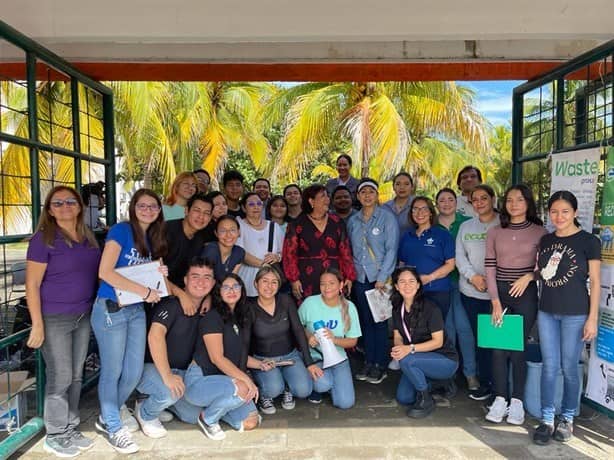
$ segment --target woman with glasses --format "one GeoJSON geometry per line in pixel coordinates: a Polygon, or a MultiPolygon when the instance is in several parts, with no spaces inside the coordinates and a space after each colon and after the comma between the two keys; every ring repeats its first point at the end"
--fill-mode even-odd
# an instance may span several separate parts
{"type": "MultiPolygon", "coordinates": [[[[100,285],[94,306],[91,321],[98,344],[101,364],[98,388],[101,414],[95,423],[96,429],[100,431],[115,450],[125,454],[137,452],[139,448],[132,439],[130,431],[139,430],[136,421],[125,409],[125,402],[138,384],[143,369],[146,339],[146,318],[143,303],[157,303],[160,299],[160,292],[128,279],[117,272],[117,268],[147,263],[165,256],[167,252],[164,221],[162,217],[160,199],[151,189],[140,189],[133,196],[129,205],[129,221],[116,224],[109,230],[99,269],[100,285]],[[116,289],[132,292],[142,298],[141,302],[125,305],[118,305],[116,289]]],[[[167,267],[163,266],[160,270],[167,276],[167,267]]]]}
{"type": "Polygon", "coordinates": [[[258,297],[248,302],[243,326],[245,335],[249,341],[250,354],[259,366],[251,372],[260,390],[259,408],[262,413],[272,415],[276,410],[273,400],[283,393],[281,406],[287,410],[292,410],[295,406],[294,397],[306,398],[311,394],[313,386],[309,371],[314,372],[316,367],[311,358],[304,330],[299,319],[295,302],[289,295],[279,293],[281,278],[279,272],[271,265],[264,265],[257,273],[255,280],[258,297]]]}
{"type": "Polygon", "coordinates": [[[256,192],[248,192],[242,198],[240,204],[245,213],[245,218],[238,218],[240,229],[240,233],[237,244],[245,250],[245,259],[238,272],[245,285],[248,297],[256,297],[257,293],[254,282],[257,271],[264,264],[272,264],[281,262],[281,253],[283,246],[284,234],[278,224],[263,218],[263,202],[256,192]]]}
{"type": "MultiPolygon", "coordinates": [[[[186,376],[186,382],[189,387],[193,381],[203,377],[217,375],[226,375],[247,388],[243,404],[227,412],[221,419],[239,431],[256,429],[260,420],[254,401],[258,396],[258,388],[246,372],[248,364],[248,357],[245,339],[241,329],[245,307],[246,290],[242,280],[238,275],[231,273],[215,286],[213,293],[212,308],[202,316],[199,322],[199,336],[203,338],[195,347],[194,364],[190,367],[186,376]]],[[[218,424],[206,425],[202,419],[199,423],[207,436],[223,440],[224,434],[218,424]]],[[[197,400],[188,394],[188,399],[194,404],[198,404],[197,400]]]]}
{"type": "Polygon", "coordinates": [[[216,225],[215,233],[217,240],[206,245],[202,253],[203,257],[210,260],[214,263],[214,273],[217,282],[221,282],[224,277],[231,273],[237,273],[245,257],[245,250],[236,244],[239,237],[240,231],[239,224],[234,216],[226,215],[217,220],[216,225]]]}
{"type": "Polygon", "coordinates": [[[84,207],[80,196],[74,189],[64,186],[56,186],[50,191],[45,200],[37,230],[28,244],[26,268],[26,291],[27,303],[32,322],[32,327],[27,343],[30,348],[40,348],[46,364],[46,382],[44,406],[44,421],[47,434],[44,445],[45,451],[61,457],[75,456],[93,446],[93,440],[83,436],[79,429],[79,405],[83,369],[90,338],[90,316],[97,285],[97,275],[100,258],[100,250],[92,231],[85,225],[83,213],[84,207]]]}
{"type": "Polygon", "coordinates": [[[198,184],[197,177],[191,172],[183,172],[178,174],[172,184],[170,192],[166,198],[163,207],[163,212],[164,220],[167,221],[179,219],[184,219],[186,212],[188,200],[198,191],[198,184]]]}
{"type": "Polygon", "coordinates": [[[394,342],[391,352],[391,357],[399,361],[402,374],[397,390],[397,401],[403,405],[409,405],[407,415],[413,418],[424,418],[435,409],[435,403],[429,391],[427,379],[445,380],[453,376],[458,366],[458,359],[455,348],[445,335],[444,324],[440,309],[423,295],[423,284],[420,276],[414,268],[401,267],[392,274],[393,290],[391,297],[393,308],[394,342]]]}
{"type": "MultiPolygon", "coordinates": [[[[492,305],[492,320],[495,325],[503,320],[504,308],[507,314],[521,315],[523,319],[523,337],[525,344],[536,319],[538,298],[535,269],[539,242],[546,233],[541,220],[537,215],[537,208],[531,191],[525,184],[517,184],[507,189],[503,198],[503,208],[500,214],[500,225],[489,229],[487,233],[485,264],[487,287],[492,305]]],[[[525,352],[493,349],[492,354],[493,386],[495,398],[486,417],[489,422],[500,423],[505,417],[508,424],[523,425],[525,416],[523,398],[527,372],[525,352]],[[512,367],[512,394],[508,396],[510,363],[512,367]]]]}
{"type": "Polygon", "coordinates": [[[343,278],[343,288],[347,294],[351,291],[352,283],[356,278],[356,274],[349,239],[345,225],[339,216],[329,213],[330,200],[325,187],[319,184],[313,184],[305,189],[303,193],[302,205],[303,213],[288,225],[283,250],[283,264],[284,272],[291,285],[292,293],[299,302],[305,297],[320,293],[320,275],[324,269],[333,268],[339,270],[343,278]]]}
{"type": "Polygon", "coordinates": [[[410,219],[413,226],[406,231],[401,238],[398,255],[399,265],[414,267],[419,275],[423,288],[425,297],[435,303],[440,309],[445,323],[450,305],[450,292],[452,287],[450,277],[450,273],[455,269],[455,247],[454,240],[448,231],[438,226],[434,226],[436,214],[434,205],[430,199],[424,196],[418,196],[413,200],[410,210],[410,219]]]}

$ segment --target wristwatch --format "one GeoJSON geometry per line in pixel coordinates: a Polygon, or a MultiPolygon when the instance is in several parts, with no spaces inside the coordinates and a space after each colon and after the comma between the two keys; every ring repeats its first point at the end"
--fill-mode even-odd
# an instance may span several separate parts
{"type": "Polygon", "coordinates": [[[410,354],[415,354],[416,350],[415,351],[415,346],[412,342],[412,344],[410,344],[410,354]]]}

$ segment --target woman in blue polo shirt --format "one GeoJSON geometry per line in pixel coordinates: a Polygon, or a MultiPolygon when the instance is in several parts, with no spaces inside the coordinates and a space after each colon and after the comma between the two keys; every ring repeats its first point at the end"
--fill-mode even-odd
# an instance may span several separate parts
{"type": "Polygon", "coordinates": [[[442,228],[433,225],[435,218],[435,208],[431,200],[424,196],[418,196],[412,202],[409,218],[414,227],[409,229],[402,235],[399,247],[398,256],[399,265],[414,267],[419,275],[424,289],[424,296],[435,303],[440,309],[445,322],[449,309],[451,285],[450,274],[455,269],[455,243],[449,232],[442,228]]]}

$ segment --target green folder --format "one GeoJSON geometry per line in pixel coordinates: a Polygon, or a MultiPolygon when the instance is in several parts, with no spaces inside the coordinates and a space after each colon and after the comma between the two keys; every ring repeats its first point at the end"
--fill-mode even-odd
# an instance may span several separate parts
{"type": "Polygon", "coordinates": [[[492,325],[492,319],[490,314],[478,314],[478,347],[516,351],[524,351],[523,317],[520,315],[507,314],[503,316],[503,323],[499,326],[492,325]]]}

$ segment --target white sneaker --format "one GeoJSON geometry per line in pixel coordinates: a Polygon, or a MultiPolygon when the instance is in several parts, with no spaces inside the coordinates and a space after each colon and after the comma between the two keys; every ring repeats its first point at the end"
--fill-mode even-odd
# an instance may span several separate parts
{"type": "Polygon", "coordinates": [[[131,433],[139,431],[139,425],[137,421],[134,417],[131,410],[124,404],[120,409],[120,419],[124,427],[131,433]]]}
{"type": "Polygon", "coordinates": [[[120,430],[115,433],[106,435],[106,439],[115,450],[123,454],[129,454],[134,453],[139,451],[139,447],[133,440],[130,432],[123,426],[120,430]]]}
{"type": "Polygon", "coordinates": [[[158,418],[162,423],[167,423],[171,422],[174,418],[174,417],[173,413],[167,410],[163,410],[160,414],[158,418]]]}
{"type": "Polygon", "coordinates": [[[391,360],[388,366],[388,369],[391,370],[395,371],[400,370],[400,364],[398,360],[394,359],[392,360],[391,360]]]}
{"type": "Polygon", "coordinates": [[[142,419],[140,410],[142,403],[137,401],[135,405],[135,416],[142,430],[145,435],[151,438],[161,438],[167,436],[167,431],[160,422],[158,418],[151,420],[147,421],[142,419]]]}
{"type": "Polygon", "coordinates": [[[515,425],[523,425],[525,418],[525,412],[523,407],[523,403],[520,399],[512,398],[510,402],[507,419],[506,420],[507,423],[515,425]]]}
{"type": "Polygon", "coordinates": [[[508,408],[506,400],[502,396],[497,396],[494,401],[490,407],[489,411],[485,418],[489,421],[495,423],[501,423],[503,419],[507,414],[508,408]]]}

